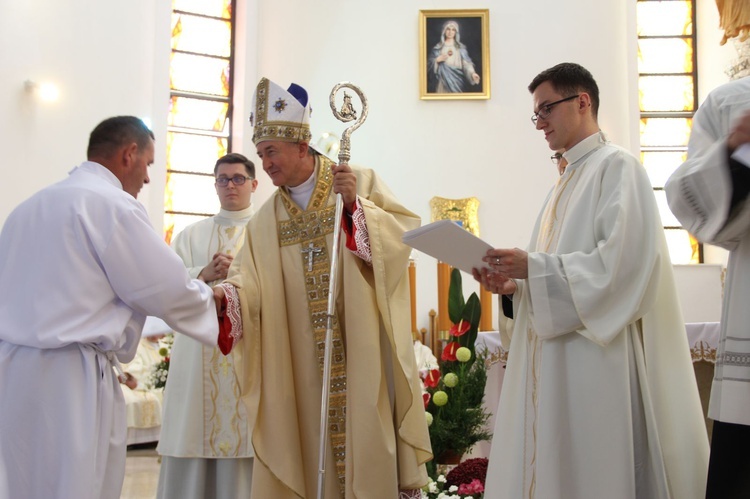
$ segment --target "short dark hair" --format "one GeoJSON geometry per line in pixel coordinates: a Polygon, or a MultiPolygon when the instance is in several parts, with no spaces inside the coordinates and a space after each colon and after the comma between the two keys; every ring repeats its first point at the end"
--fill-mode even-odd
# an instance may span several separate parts
{"type": "Polygon", "coordinates": [[[599,105],[599,91],[597,83],[590,72],[583,67],[575,63],[561,63],[553,67],[543,71],[534,78],[528,87],[529,92],[532,93],[543,83],[549,81],[553,88],[558,92],[564,96],[573,95],[577,93],[584,92],[590,96],[592,105],[592,112],[595,119],[597,118],[599,105]]]}
{"type": "Polygon", "coordinates": [[[214,169],[214,175],[217,175],[218,167],[222,164],[229,164],[240,163],[244,165],[249,177],[255,178],[255,166],[253,162],[243,155],[238,153],[229,153],[219,158],[216,163],[214,169]]]}
{"type": "Polygon", "coordinates": [[[108,158],[123,146],[135,142],[140,150],[144,149],[150,140],[155,140],[153,132],[145,125],[141,119],[133,116],[118,116],[104,120],[96,126],[90,135],[87,152],[87,158],[108,158]]]}

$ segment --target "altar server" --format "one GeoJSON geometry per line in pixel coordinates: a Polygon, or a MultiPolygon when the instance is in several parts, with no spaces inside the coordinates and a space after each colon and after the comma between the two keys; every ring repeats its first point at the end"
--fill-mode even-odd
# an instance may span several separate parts
{"type": "Polygon", "coordinates": [[[664,232],[648,176],[636,157],[606,140],[598,127],[599,88],[590,72],[578,64],[562,63],[538,74],[529,85],[534,107],[532,121],[554,151],[562,151],[567,165],[551,191],[537,221],[527,251],[516,249],[491,249],[485,258],[493,270],[476,275],[492,290],[513,297],[514,326],[492,444],[485,497],[496,499],[540,498],[549,499],[699,499],[704,495],[708,453],[708,440],[664,232]]]}
{"type": "Polygon", "coordinates": [[[741,147],[750,148],[750,75],[723,85],[712,91],[696,113],[688,146],[688,158],[672,175],[665,186],[670,208],[685,228],[701,241],[718,245],[730,251],[724,295],[720,341],[707,416],[714,419],[708,480],[708,499],[729,499],[750,497],[750,401],[750,308],[747,303],[750,292],[750,204],[747,197],[750,192],[750,171],[747,153],[743,162],[732,156],[741,147]]]}
{"type": "MultiPolygon", "coordinates": [[[[253,454],[246,410],[239,397],[239,387],[233,354],[225,357],[217,347],[206,346],[186,336],[175,338],[171,354],[169,375],[164,394],[164,414],[158,450],[163,457],[160,469],[157,499],[249,498],[252,478],[253,454]]],[[[191,224],[176,236],[173,246],[187,268],[191,276],[213,285],[221,282],[226,278],[229,267],[245,240],[246,225],[252,214],[251,196],[257,186],[254,164],[242,154],[230,153],[218,159],[214,167],[215,185],[221,208],[218,214],[191,224]]]]}
{"type": "Polygon", "coordinates": [[[210,345],[217,344],[218,325],[211,287],[189,276],[181,260],[152,228],[145,209],[135,198],[149,178],[148,169],[154,158],[154,134],[136,117],[122,116],[106,119],[91,132],[86,162],[73,169],[67,178],[40,191],[18,206],[7,219],[0,235],[0,445],[0,498],[116,499],[120,496],[125,470],[126,446],[125,406],[115,370],[134,357],[147,314],[163,318],[170,327],[210,345]]]}

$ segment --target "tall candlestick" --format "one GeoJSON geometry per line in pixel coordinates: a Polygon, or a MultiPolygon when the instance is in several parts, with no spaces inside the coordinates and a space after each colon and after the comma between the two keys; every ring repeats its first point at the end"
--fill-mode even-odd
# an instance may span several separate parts
{"type": "Polygon", "coordinates": [[[416,268],[414,260],[410,260],[408,270],[410,289],[411,317],[411,328],[413,340],[419,339],[419,332],[417,328],[416,305],[416,268]]]}
{"type": "Polygon", "coordinates": [[[436,313],[434,309],[429,310],[430,342],[430,347],[434,355],[439,358],[441,353],[438,349],[438,339],[436,319],[436,313]]]}
{"type": "Polygon", "coordinates": [[[446,263],[442,262],[438,262],[437,266],[438,270],[438,335],[441,339],[450,330],[451,324],[448,311],[448,300],[450,280],[450,266],[446,263]]]}
{"type": "Polygon", "coordinates": [[[443,297],[447,294],[447,290],[445,288],[445,283],[443,279],[443,275],[442,268],[445,264],[439,261],[437,263],[437,297],[438,301],[437,312],[437,326],[435,332],[438,339],[440,336],[440,332],[443,328],[443,317],[447,310],[447,309],[444,305],[443,297]]]}
{"type": "Polygon", "coordinates": [[[492,300],[493,294],[482,285],[480,283],[480,295],[481,313],[479,329],[481,331],[494,331],[492,317],[493,313],[492,306],[492,300]]]}

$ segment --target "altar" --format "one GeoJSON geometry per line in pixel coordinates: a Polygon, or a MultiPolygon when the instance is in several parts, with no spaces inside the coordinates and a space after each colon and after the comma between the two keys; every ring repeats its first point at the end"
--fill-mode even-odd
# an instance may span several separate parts
{"type": "MultiPolygon", "coordinates": [[[[704,416],[706,417],[710,392],[720,335],[720,322],[701,322],[699,323],[689,323],[685,325],[704,416]]],[[[488,428],[492,431],[495,426],[495,415],[498,405],[508,357],[508,353],[502,345],[499,332],[495,331],[487,331],[478,333],[476,348],[486,348],[489,367],[487,373],[487,381],[483,405],[486,410],[492,414],[488,422],[488,428]]],[[[491,442],[479,442],[467,457],[489,457],[491,442]]],[[[711,434],[712,421],[706,418],[706,425],[709,438],[711,434]]]]}

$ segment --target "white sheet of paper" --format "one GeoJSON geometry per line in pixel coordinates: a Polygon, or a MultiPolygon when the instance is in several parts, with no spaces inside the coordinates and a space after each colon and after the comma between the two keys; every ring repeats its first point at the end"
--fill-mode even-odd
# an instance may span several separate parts
{"type": "Polygon", "coordinates": [[[745,143],[736,149],[734,153],[732,154],[732,158],[744,164],[745,166],[750,167],[750,143],[745,143]]]}
{"type": "Polygon", "coordinates": [[[470,274],[473,268],[490,267],[482,259],[486,254],[488,250],[493,248],[490,244],[475,236],[451,220],[440,220],[404,233],[401,239],[405,244],[450,265],[470,274]]]}

